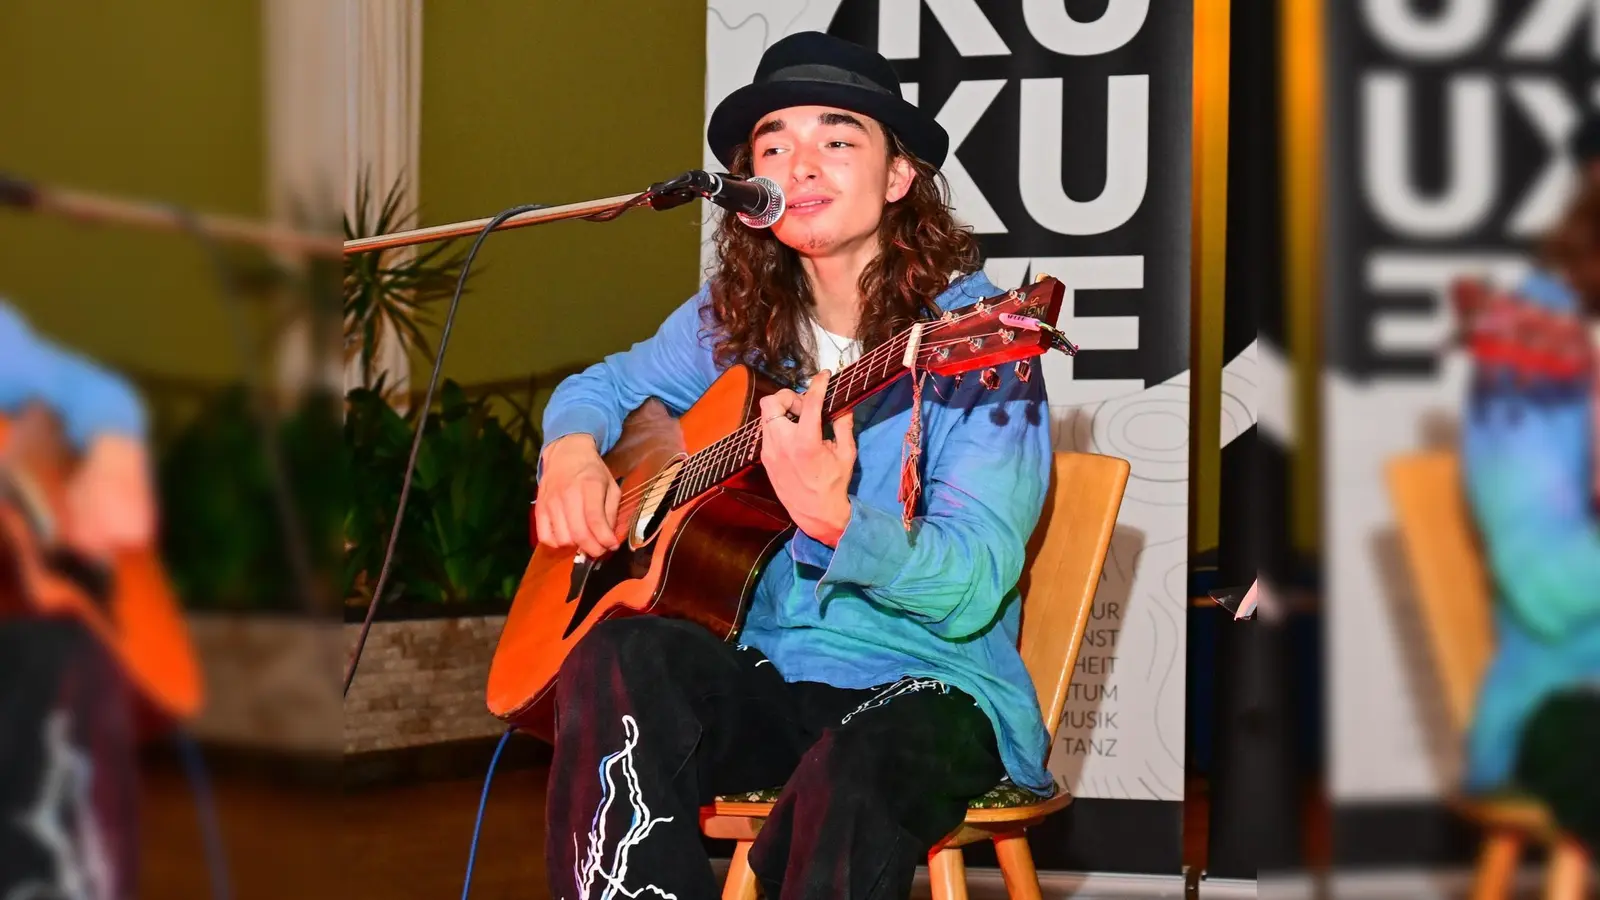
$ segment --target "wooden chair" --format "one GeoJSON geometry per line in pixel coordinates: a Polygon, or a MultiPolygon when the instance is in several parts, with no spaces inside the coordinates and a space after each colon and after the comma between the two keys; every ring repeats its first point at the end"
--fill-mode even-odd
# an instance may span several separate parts
{"type": "MultiPolygon", "coordinates": [[[[1463,493],[1459,460],[1454,452],[1430,451],[1397,458],[1387,466],[1388,486],[1401,531],[1405,557],[1415,586],[1430,651],[1443,693],[1445,711],[1453,734],[1464,737],[1472,721],[1478,689],[1495,650],[1490,583],[1463,493]]],[[[1541,803],[1513,798],[1488,800],[1456,797],[1450,806],[1485,830],[1486,836],[1474,881],[1473,900],[1507,897],[1524,845],[1530,841],[1550,845],[1551,851],[1545,895],[1552,900],[1583,897],[1588,875],[1588,857],[1574,840],[1560,832],[1541,803]]]]}
{"type": "MultiPolygon", "coordinates": [[[[1027,564],[1019,585],[1024,600],[1019,650],[1035,685],[1052,746],[1131,468],[1126,460],[1095,454],[1063,452],[1055,454],[1053,477],[1039,525],[1030,540],[1027,564]]],[[[1056,795],[1042,801],[1028,792],[1006,784],[973,801],[963,824],[930,852],[929,865],[934,900],[964,900],[967,896],[962,845],[992,839],[1009,896],[1017,900],[1039,900],[1041,894],[1025,830],[1071,802],[1071,796],[1058,778],[1056,795]]],[[[747,861],[750,847],[782,788],[756,794],[720,798],[702,811],[702,829],[707,836],[738,841],[723,892],[724,899],[754,900],[758,885],[747,861]]]]}

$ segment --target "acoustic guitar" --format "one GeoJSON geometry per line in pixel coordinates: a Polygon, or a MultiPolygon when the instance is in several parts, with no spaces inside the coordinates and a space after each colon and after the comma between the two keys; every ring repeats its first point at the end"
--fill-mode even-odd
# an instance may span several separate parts
{"type": "Polygon", "coordinates": [[[200,710],[202,692],[199,668],[178,603],[154,549],[123,552],[108,560],[88,559],[61,540],[67,518],[65,490],[78,462],[55,417],[36,404],[12,419],[0,415],[0,617],[68,617],[78,620],[111,655],[130,682],[144,725],[154,728],[191,719],[200,710]]]}
{"type": "Polygon", "coordinates": [[[1566,385],[1579,387],[1594,376],[1596,346],[1588,327],[1578,314],[1549,309],[1513,292],[1497,290],[1476,279],[1460,279],[1452,285],[1452,299],[1458,322],[1458,338],[1474,365],[1474,376],[1483,384],[1509,381],[1516,388],[1535,388],[1566,385]]]}
{"type": "MultiPolygon", "coordinates": [[[[746,366],[736,365],[725,371],[681,418],[674,418],[659,401],[650,400],[628,416],[618,443],[603,457],[623,493],[617,517],[619,549],[596,560],[540,544],[534,549],[500,637],[488,677],[487,706],[494,715],[547,741],[553,739],[553,689],[566,654],[601,620],[645,613],[694,621],[725,641],[735,639],[763,565],[784,545],[794,526],[760,468],[759,400],[779,387],[746,366]]],[[[1045,275],[1032,284],[914,325],[837,372],[828,382],[823,419],[829,422],[909,373],[959,376],[980,369],[983,385],[992,390],[1000,384],[995,367],[1014,363],[1020,378],[1032,377],[1032,360],[1054,346],[1071,354],[1077,351],[1054,327],[1065,289],[1060,281],[1045,275]]]]}

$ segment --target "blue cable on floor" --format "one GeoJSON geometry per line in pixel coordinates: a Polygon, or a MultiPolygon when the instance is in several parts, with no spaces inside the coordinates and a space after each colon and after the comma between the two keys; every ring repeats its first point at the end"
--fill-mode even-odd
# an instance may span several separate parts
{"type": "Polygon", "coordinates": [[[473,870],[486,803],[494,771],[501,753],[514,732],[515,728],[508,728],[497,744],[487,772],[474,827],[462,894],[462,900],[468,900],[473,870]]]}
{"type": "Polygon", "coordinates": [[[231,896],[226,860],[214,800],[210,790],[210,784],[199,747],[189,736],[180,731],[175,733],[174,738],[187,771],[196,797],[196,803],[211,883],[211,893],[214,900],[228,900],[231,896]]]}

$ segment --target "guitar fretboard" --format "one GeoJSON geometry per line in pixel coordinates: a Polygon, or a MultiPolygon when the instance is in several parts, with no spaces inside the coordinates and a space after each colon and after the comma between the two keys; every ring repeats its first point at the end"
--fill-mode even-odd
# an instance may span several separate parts
{"type": "MultiPolygon", "coordinates": [[[[676,479],[672,507],[680,506],[712,487],[725,481],[759,461],[763,422],[758,418],[692,455],[681,468],[676,479]]],[[[904,355],[913,330],[908,328],[830,377],[823,401],[823,417],[832,420],[893,381],[905,370],[904,355]]]]}

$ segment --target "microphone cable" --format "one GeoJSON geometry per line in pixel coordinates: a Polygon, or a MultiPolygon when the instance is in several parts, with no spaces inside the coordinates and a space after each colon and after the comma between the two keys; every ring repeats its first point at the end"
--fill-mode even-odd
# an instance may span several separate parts
{"type": "Polygon", "coordinates": [[[462,891],[462,900],[468,900],[481,829],[489,791],[495,769],[502,752],[516,729],[512,726],[504,732],[498,742],[491,758],[480,797],[480,802],[474,826],[462,891]]]}
{"type": "Polygon", "coordinates": [[[343,679],[342,695],[347,697],[378,606],[388,581],[394,554],[408,501],[416,463],[446,350],[464,286],[474,259],[488,235],[502,223],[513,216],[545,208],[549,204],[525,204],[508,208],[494,217],[481,229],[464,261],[447,312],[425,396],[421,405],[404,475],[399,499],[379,575],[343,679]]]}
{"type": "Polygon", "coordinates": [[[180,729],[173,736],[194,792],[207,865],[211,883],[212,900],[231,900],[231,889],[227,859],[215,802],[210,789],[210,782],[198,743],[180,729]]]}
{"type": "MultiPolygon", "coordinates": [[[[487,222],[479,232],[463,264],[445,319],[428,386],[419,415],[402,484],[401,493],[380,572],[344,676],[342,696],[347,696],[351,685],[380,600],[388,581],[425,427],[461,296],[473,261],[486,238],[506,220],[523,213],[549,208],[549,204],[525,204],[506,209],[487,222]]],[[[616,208],[580,218],[600,222],[611,221],[630,209],[652,203],[656,193],[647,189],[616,208]]]]}

